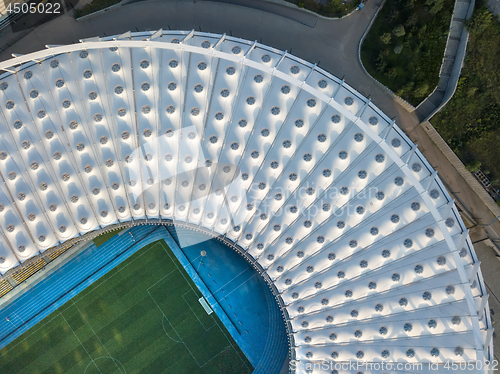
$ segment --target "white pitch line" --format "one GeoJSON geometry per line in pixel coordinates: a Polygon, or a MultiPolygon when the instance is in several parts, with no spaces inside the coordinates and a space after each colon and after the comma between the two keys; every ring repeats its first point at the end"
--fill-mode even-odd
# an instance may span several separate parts
{"type": "Polygon", "coordinates": [[[101,370],[99,368],[84,346],[83,345],[81,341],[76,334],[66,319],[62,314],[63,313],[59,313],[66,323],[72,332],[79,342],[80,344],[87,354],[98,370],[101,374],[102,374],[101,370]]]}

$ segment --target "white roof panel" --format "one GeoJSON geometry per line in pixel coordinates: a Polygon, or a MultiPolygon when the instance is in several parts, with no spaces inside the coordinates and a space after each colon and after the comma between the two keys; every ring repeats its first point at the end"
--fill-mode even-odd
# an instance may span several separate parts
{"type": "MultiPolygon", "coordinates": [[[[395,363],[438,362],[492,359],[492,343],[486,340],[492,325],[482,277],[467,231],[454,204],[430,164],[391,119],[350,86],[316,66],[284,52],[256,43],[232,37],[198,32],[161,31],[141,33],[85,40],[81,44],[55,47],[0,64],[17,72],[0,75],[0,252],[0,274],[36,255],[82,233],[133,219],[171,220],[205,228],[215,235],[222,235],[238,246],[273,283],[287,323],[293,356],[299,364],[296,373],[311,373],[305,364],[359,360],[395,363]]],[[[331,369],[315,368],[314,373],[331,373],[331,369]]]]}

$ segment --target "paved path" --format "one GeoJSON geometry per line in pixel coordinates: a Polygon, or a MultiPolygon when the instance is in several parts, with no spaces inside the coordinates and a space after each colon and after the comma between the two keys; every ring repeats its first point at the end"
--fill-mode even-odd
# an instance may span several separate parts
{"type": "Polygon", "coordinates": [[[327,20],[316,17],[297,9],[282,7],[274,3],[258,0],[250,2],[252,8],[229,4],[235,2],[242,4],[244,0],[225,0],[225,2],[161,0],[163,1],[144,1],[132,3],[83,22],[78,22],[66,15],[41,26],[6,51],[0,54],[0,60],[9,59],[12,53],[29,53],[44,48],[46,44],[64,44],[76,42],[80,39],[87,37],[119,34],[127,31],[165,29],[194,29],[219,33],[225,33],[251,40],[258,40],[268,45],[288,51],[311,62],[320,62],[320,66],[340,77],[345,76],[347,82],[365,94],[371,94],[379,100],[379,105],[384,106],[387,112],[395,112],[392,98],[387,94],[383,93],[386,99],[382,99],[377,84],[364,74],[357,58],[357,48],[358,42],[376,9],[375,5],[377,0],[370,0],[363,10],[341,20],[327,20]],[[283,16],[277,16],[280,11],[283,16]],[[388,105],[380,105],[384,102],[388,105]]]}

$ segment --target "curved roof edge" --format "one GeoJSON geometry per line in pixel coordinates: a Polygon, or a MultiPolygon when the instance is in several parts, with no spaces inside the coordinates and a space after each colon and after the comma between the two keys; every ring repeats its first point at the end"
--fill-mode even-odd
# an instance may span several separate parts
{"type": "MultiPolygon", "coordinates": [[[[456,266],[463,285],[469,285],[477,278],[482,297],[476,298],[469,287],[464,287],[474,330],[475,343],[478,354],[478,360],[493,360],[493,344],[490,333],[492,326],[485,284],[468,232],[452,199],[435,172],[431,178],[420,181],[415,178],[408,165],[411,155],[405,155],[402,160],[385,144],[384,138],[392,128],[410,145],[412,155],[416,155],[429,170],[434,170],[414,143],[409,139],[399,127],[370,101],[343,81],[316,66],[297,57],[261,44],[229,36],[191,31],[187,32],[163,31],[154,32],[129,33],[119,36],[87,39],[78,44],[63,46],[50,46],[45,50],[21,56],[0,63],[0,69],[7,71],[0,79],[4,78],[31,65],[60,54],[87,49],[93,49],[113,47],[149,47],[164,49],[181,49],[188,52],[207,53],[207,49],[183,43],[194,36],[201,36],[233,41],[254,48],[261,48],[288,57],[338,83],[363,103],[371,108],[390,125],[387,130],[380,133],[375,132],[357,116],[350,113],[343,113],[356,124],[391,156],[422,196],[423,200],[429,202],[428,206],[442,230],[446,243],[457,264],[460,264],[458,250],[465,245],[469,250],[475,264],[470,270],[458,265],[456,266]],[[433,205],[427,192],[433,180],[439,185],[441,191],[448,202],[448,208],[446,213],[453,212],[461,228],[462,234],[453,236],[445,229],[445,216],[433,205]],[[163,35],[184,36],[179,45],[157,41],[163,35]],[[133,38],[146,38],[146,40],[130,40],[133,38]]],[[[304,89],[339,111],[344,110],[333,99],[326,96],[316,88],[310,86],[274,68],[264,67],[254,61],[217,50],[219,43],[215,43],[211,50],[212,55],[252,67],[256,67],[304,89]]],[[[270,285],[275,286],[266,271],[248,252],[249,245],[240,244],[241,235],[236,240],[225,238],[228,244],[247,258],[264,276],[270,285]]],[[[61,245],[74,241],[79,241],[83,239],[79,233],[61,245]]],[[[286,313],[285,303],[281,298],[276,297],[282,309],[286,313]]],[[[144,222],[132,220],[132,224],[153,223],[151,219],[144,222]]],[[[175,224],[185,224],[187,228],[190,223],[182,223],[176,220],[175,224]]],[[[293,334],[289,329],[289,336],[293,340],[293,334]]],[[[127,226],[126,221],[119,224],[127,226]]],[[[109,227],[115,227],[113,222],[109,227]]],[[[290,346],[295,346],[292,340],[290,346]]]]}

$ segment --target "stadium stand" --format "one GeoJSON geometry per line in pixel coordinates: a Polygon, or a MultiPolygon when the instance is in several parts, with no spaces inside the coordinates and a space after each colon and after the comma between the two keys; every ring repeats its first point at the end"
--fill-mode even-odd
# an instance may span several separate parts
{"type": "Polygon", "coordinates": [[[44,259],[40,258],[36,260],[27,265],[22,267],[13,274],[11,276],[17,283],[21,283],[46,265],[46,263],[44,259]]]}
{"type": "Polygon", "coordinates": [[[3,279],[4,280],[0,280],[0,297],[7,293],[13,288],[7,280],[3,279]]]}

